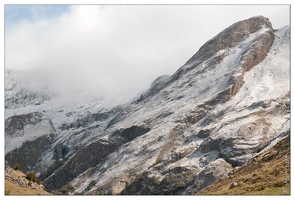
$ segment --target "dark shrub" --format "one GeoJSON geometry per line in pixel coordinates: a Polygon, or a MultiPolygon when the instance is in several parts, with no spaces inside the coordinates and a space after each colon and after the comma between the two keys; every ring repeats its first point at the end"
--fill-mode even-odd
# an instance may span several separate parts
{"type": "Polygon", "coordinates": [[[21,164],[19,163],[17,163],[14,169],[16,170],[20,170],[21,166],[21,164]]]}
{"type": "Polygon", "coordinates": [[[87,187],[87,190],[90,190],[92,187],[96,185],[97,181],[96,180],[92,180],[87,187]]]}
{"type": "Polygon", "coordinates": [[[36,172],[30,172],[26,174],[26,179],[28,179],[30,181],[37,182],[36,172]]]}

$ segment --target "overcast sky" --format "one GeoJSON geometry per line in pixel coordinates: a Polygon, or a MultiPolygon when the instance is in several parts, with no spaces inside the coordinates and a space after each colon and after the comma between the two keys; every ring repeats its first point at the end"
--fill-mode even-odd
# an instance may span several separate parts
{"type": "Polygon", "coordinates": [[[141,91],[146,90],[154,79],[161,75],[167,74],[171,75],[180,67],[208,40],[235,22],[254,16],[260,15],[267,16],[276,30],[290,23],[290,7],[286,5],[128,5],[85,5],[65,6],[57,5],[53,6],[45,5],[5,5],[5,68],[12,68],[20,70],[33,70],[46,77],[43,82],[48,82],[53,89],[63,95],[71,98],[79,96],[91,95],[95,98],[107,97],[121,103],[130,100],[141,91]]]}

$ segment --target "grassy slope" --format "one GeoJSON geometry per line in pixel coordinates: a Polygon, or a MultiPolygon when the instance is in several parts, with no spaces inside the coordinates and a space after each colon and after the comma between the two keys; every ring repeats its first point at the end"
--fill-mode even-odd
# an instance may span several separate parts
{"type": "MultiPolygon", "coordinates": [[[[5,166],[5,168],[8,168],[5,175],[5,195],[51,195],[51,194],[47,192],[41,187],[35,187],[33,190],[33,187],[22,187],[14,183],[13,180],[20,182],[29,182],[25,177],[26,175],[22,172],[18,170],[14,170],[8,166],[5,166]]],[[[32,185],[37,185],[37,184],[30,181],[32,185]]]]}
{"type": "Polygon", "coordinates": [[[208,188],[196,194],[205,195],[285,195],[290,195],[290,135],[284,139],[279,142],[273,147],[266,151],[258,155],[247,165],[233,172],[233,175],[228,178],[223,179],[215,183],[208,188]]]}
{"type": "Polygon", "coordinates": [[[28,188],[20,187],[13,183],[8,181],[9,180],[5,180],[5,195],[49,195],[51,194],[45,191],[40,189],[41,190],[34,190],[30,188],[28,188]]]}

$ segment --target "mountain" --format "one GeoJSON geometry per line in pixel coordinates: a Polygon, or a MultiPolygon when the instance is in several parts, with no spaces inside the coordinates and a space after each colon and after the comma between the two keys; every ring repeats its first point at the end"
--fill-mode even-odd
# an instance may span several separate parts
{"type": "MultiPolygon", "coordinates": [[[[5,73],[5,93],[9,94],[5,102],[5,159],[11,167],[20,162],[24,170],[37,172],[47,190],[53,192],[70,183],[73,188],[72,194],[186,194],[197,193],[219,180],[227,177],[234,170],[245,165],[258,154],[265,151],[290,134],[290,28],[286,26],[278,30],[273,29],[268,19],[262,16],[257,16],[236,23],[227,28],[206,43],[181,67],[171,76],[161,76],[154,81],[149,89],[124,105],[112,106],[103,100],[77,104],[65,104],[45,92],[24,101],[24,95],[16,95],[25,85],[13,84],[13,72],[5,73]],[[27,102],[11,106],[11,102],[27,102]]],[[[36,92],[32,89],[26,91],[28,97],[36,92]]]]}

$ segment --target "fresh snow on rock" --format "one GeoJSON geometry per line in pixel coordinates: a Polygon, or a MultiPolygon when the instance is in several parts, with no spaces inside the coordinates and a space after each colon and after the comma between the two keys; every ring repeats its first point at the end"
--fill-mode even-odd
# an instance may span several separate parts
{"type": "MultiPolygon", "coordinates": [[[[290,126],[290,27],[286,26],[274,32],[267,18],[260,16],[239,22],[229,27],[210,40],[183,66],[171,76],[158,76],[147,91],[139,94],[134,100],[123,105],[117,106],[103,100],[74,103],[65,103],[56,96],[45,90],[38,91],[38,96],[33,86],[26,90],[26,96],[32,96],[31,100],[17,100],[17,107],[8,100],[5,112],[6,127],[5,150],[6,155],[12,157],[17,152],[21,152],[27,143],[43,135],[50,135],[52,141],[35,163],[28,163],[44,177],[43,183],[49,191],[57,189],[70,182],[74,187],[74,193],[93,194],[188,194],[191,190],[199,191],[227,175],[234,168],[245,164],[257,154],[289,134],[290,126]],[[87,188],[92,179],[98,182],[91,188],[87,188]],[[37,113],[35,119],[27,119],[32,113],[37,113]],[[10,125],[13,120],[17,121],[22,126],[10,125]]],[[[26,76],[19,72],[6,72],[6,99],[23,99],[22,95],[16,95],[17,91],[23,91],[23,85],[17,81],[19,76],[26,76]]]]}

